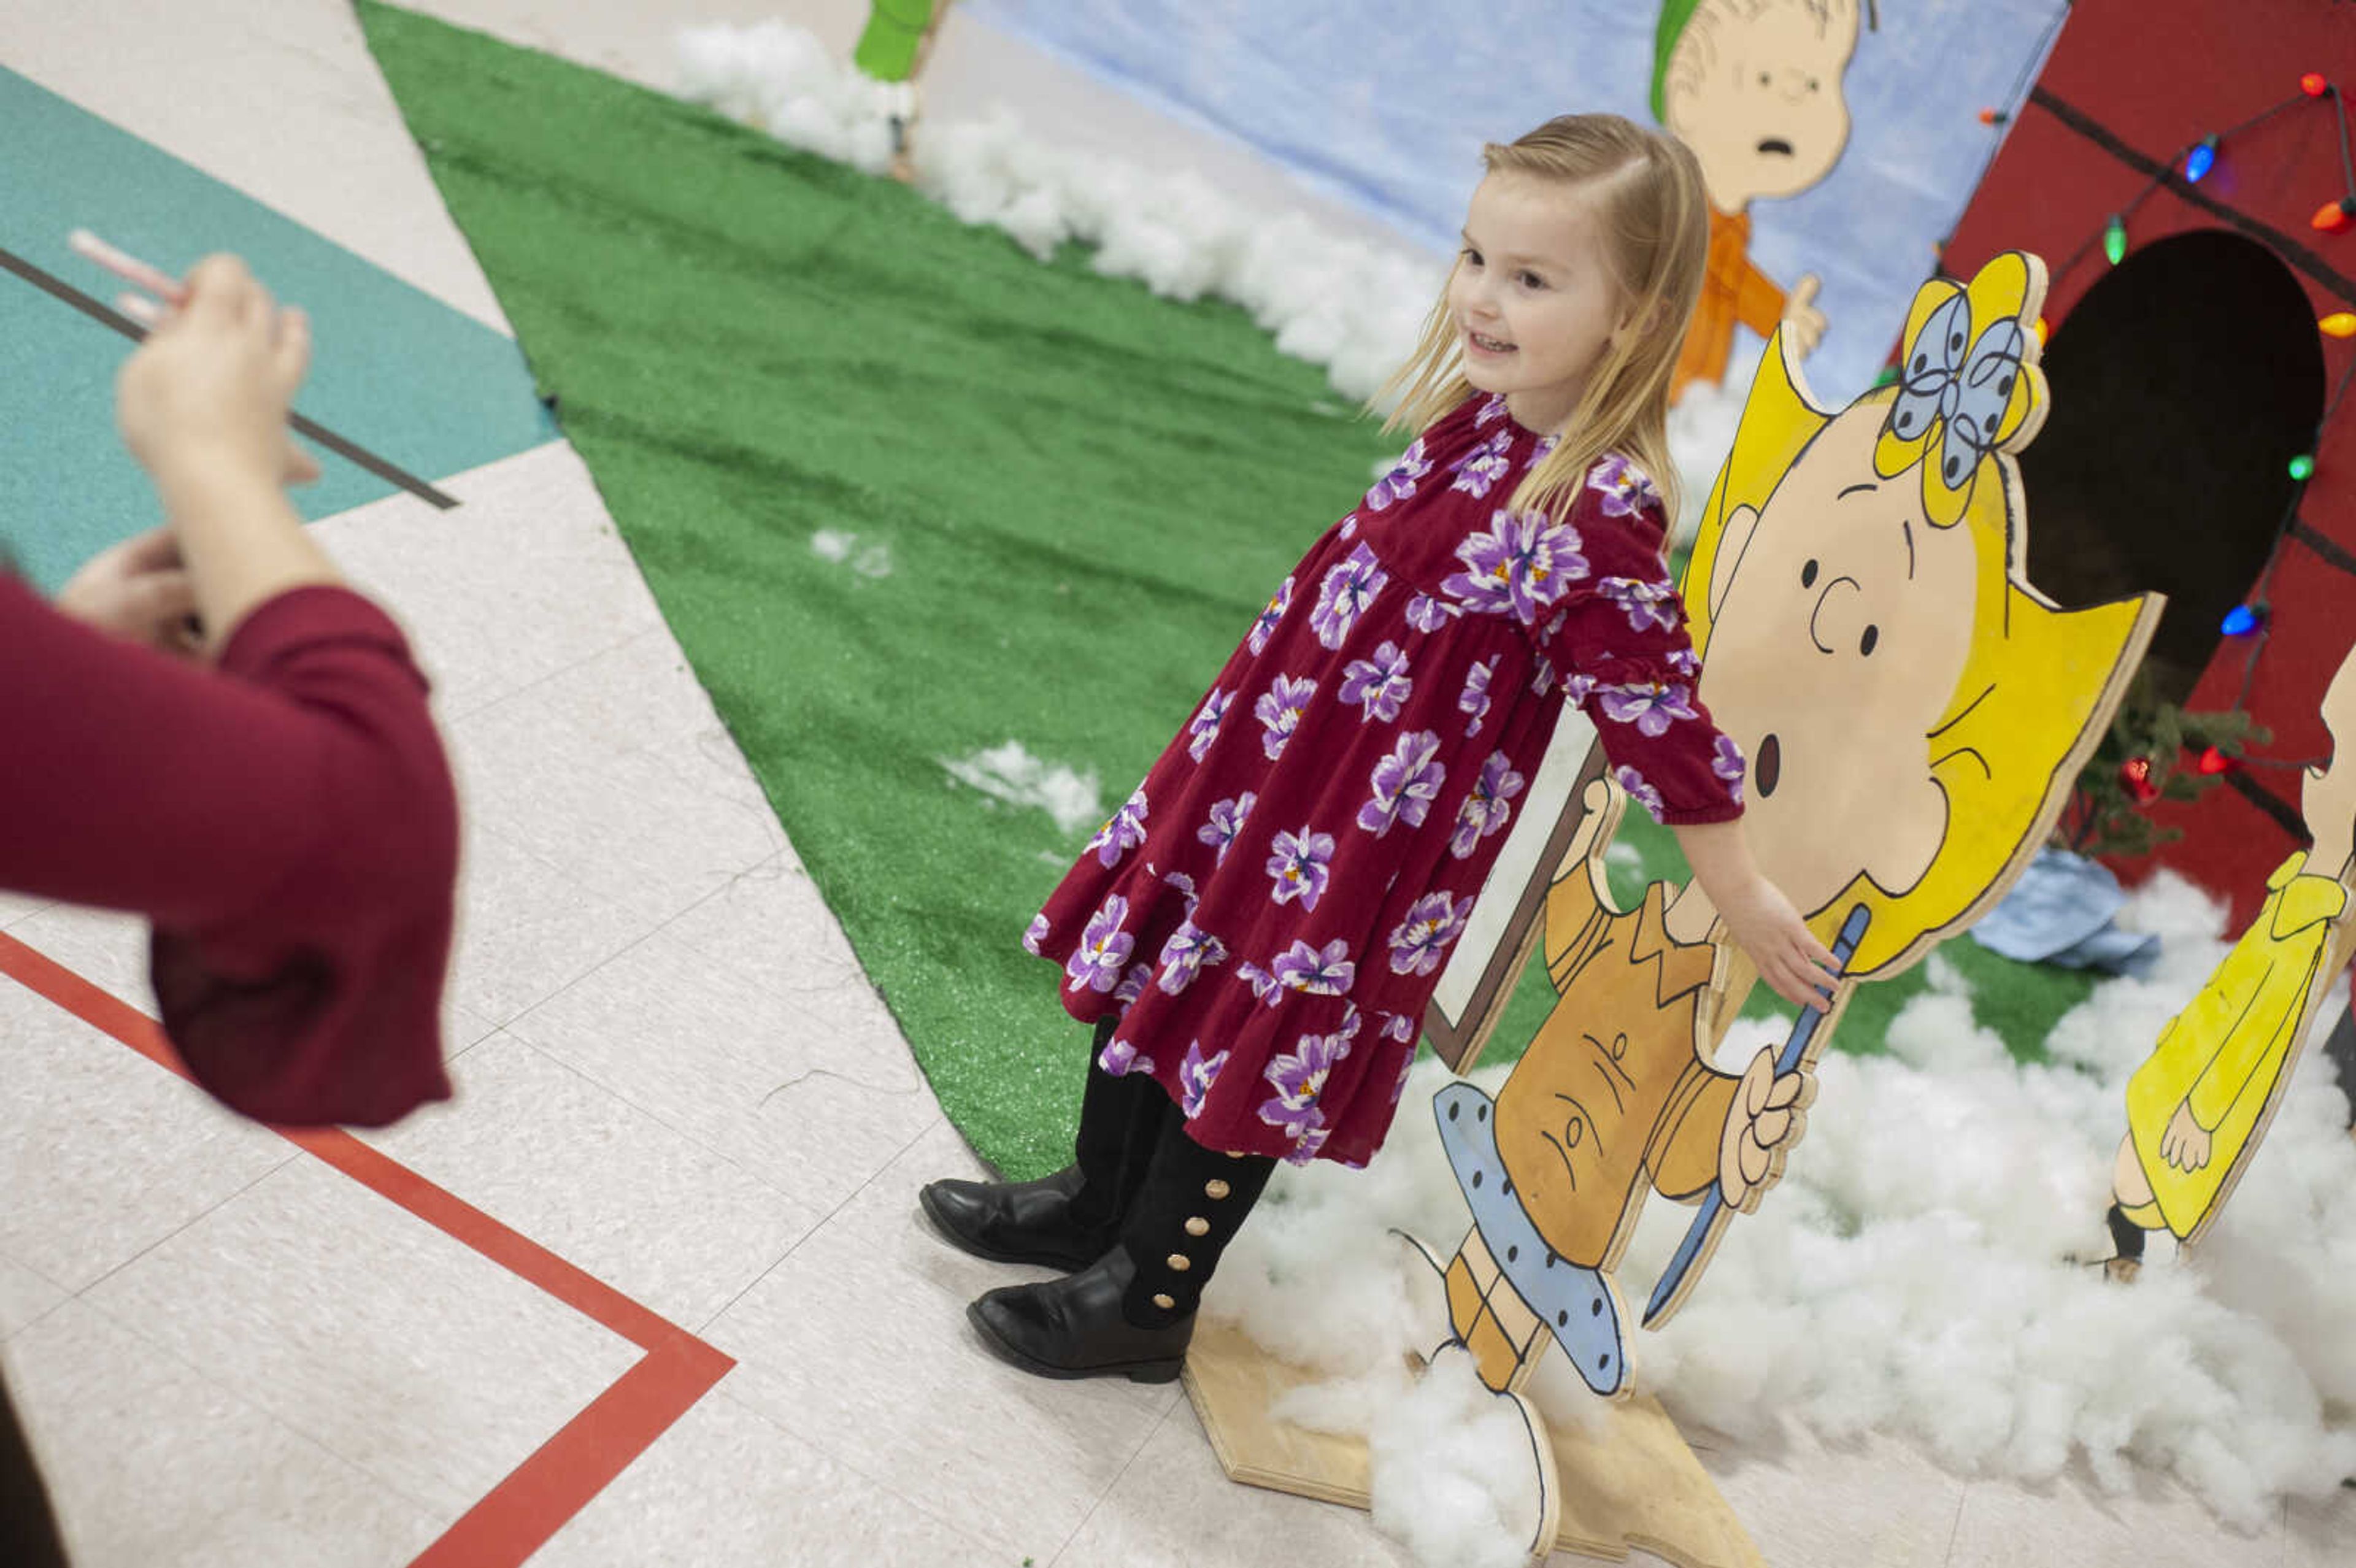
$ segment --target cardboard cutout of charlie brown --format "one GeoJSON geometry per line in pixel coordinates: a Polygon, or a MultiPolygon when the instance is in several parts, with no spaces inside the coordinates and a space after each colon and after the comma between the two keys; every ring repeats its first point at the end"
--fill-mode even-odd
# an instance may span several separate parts
{"type": "Polygon", "coordinates": [[[2130,1079],[2126,1097],[2129,1129],[2120,1147],[2114,1177],[2112,1228],[2121,1251],[2108,1267],[2113,1278],[2133,1279],[2142,1251],[2142,1232],[2167,1229],[2188,1245],[2198,1242],[2216,1218],[2268,1129],[2321,1003],[2356,942],[2351,894],[2356,891],[2356,649],[2351,649],[2327,688],[2320,713],[2334,749],[2329,763],[2309,769],[2303,783],[2302,811],[2313,844],[2289,858],[2268,880],[2268,895],[2254,919],[2196,997],[2164,1029],[2152,1054],[2130,1079]]]}
{"type": "Polygon", "coordinates": [[[1549,1342],[1559,1342],[1593,1391],[1615,1398],[1632,1392],[1615,1270],[1650,1191],[1704,1207],[1644,1319],[1657,1325],[1683,1303],[1733,1214],[1753,1211],[1804,1129],[1815,1062],[1857,982],[1898,974],[1998,900],[2043,841],[2108,720],[2159,615],[2156,595],[2063,612],[2027,583],[2016,453],[2034,436],[2047,407],[2033,324],[2045,290],[2042,263],[2019,253],[1998,256],[1966,288],[1942,279],[1924,284],[1910,311],[1904,378],[1829,415],[1806,395],[1787,336],[1772,340],[1705,517],[1683,587],[1708,710],[1751,762],[1746,830],[1763,874],[1792,897],[1845,964],[1832,1003],[1804,1014],[1790,1040],[1730,1073],[1714,1065],[1716,1043],[1748,990],[1712,936],[1718,917],[1698,888],[1654,884],[1633,912],[1612,907],[1601,861],[1623,800],[1617,784],[1590,786],[1590,816],[1547,895],[1543,951],[1561,998],[1494,1100],[1460,1082],[1435,1097],[1435,1115],[1475,1225],[1444,1271],[1451,1329],[1493,1392],[1516,1393],[1549,1342]]]}
{"type": "Polygon", "coordinates": [[[1739,324],[1766,337],[1780,330],[1802,357],[1813,351],[1826,328],[1825,316],[1813,306],[1819,284],[1815,274],[1803,276],[1787,293],[1749,261],[1750,206],[1755,199],[1794,197],[1819,184],[1839,161],[1851,127],[1843,80],[1858,38],[1861,0],[1665,0],[1656,32],[1652,107],[1656,119],[1697,154],[1709,205],[1709,249],[1703,291],[1671,385],[1673,403],[1690,381],[1723,382],[1739,324]]]}

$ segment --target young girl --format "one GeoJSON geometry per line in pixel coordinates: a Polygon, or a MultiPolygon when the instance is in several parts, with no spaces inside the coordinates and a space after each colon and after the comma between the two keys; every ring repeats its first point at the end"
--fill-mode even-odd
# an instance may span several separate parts
{"type": "Polygon", "coordinates": [[[1284,580],[1187,727],[1091,845],[1028,931],[1026,946],[1062,965],[1064,1006],[1098,1027],[1073,1167],[1032,1183],[933,1182],[921,1202],[948,1240],[980,1256],[1078,1270],[1063,1280],[991,1291],[969,1313],[994,1351],[1041,1375],[1166,1381],[1179,1372],[1201,1290],[1280,1158],[1365,1164],[1392,1123],[1428,1001],[1567,700],[1591,713],[1622,784],[1679,838],[1729,932],[1780,995],[1804,1006],[1835,965],[1791,903],[1758,874],[1739,827],[1744,760],[1692,696],[1698,669],[1661,554],[1670,506],[1648,475],[1675,483],[1665,434],[1667,392],[1708,250],[1705,197],[1693,156],[1676,141],[1611,115],[1561,117],[1486,155],[1458,261],[1417,355],[1395,378],[1399,423],[1426,426],[1403,458],[1284,580]]]}

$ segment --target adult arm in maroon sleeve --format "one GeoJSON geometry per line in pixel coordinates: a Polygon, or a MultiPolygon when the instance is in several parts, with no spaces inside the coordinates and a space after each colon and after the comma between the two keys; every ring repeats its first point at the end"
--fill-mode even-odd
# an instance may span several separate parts
{"type": "Polygon", "coordinates": [[[0,578],[0,733],[8,737],[14,765],[0,772],[0,887],[145,915],[155,923],[151,968],[166,1032],[198,1082],[238,1111],[279,1124],[384,1123],[449,1092],[441,1065],[440,1004],[448,960],[458,840],[455,795],[419,674],[399,628],[369,601],[342,588],[302,587],[270,598],[239,624],[215,670],[164,656],[92,631],[52,611],[19,581],[0,578]]]}

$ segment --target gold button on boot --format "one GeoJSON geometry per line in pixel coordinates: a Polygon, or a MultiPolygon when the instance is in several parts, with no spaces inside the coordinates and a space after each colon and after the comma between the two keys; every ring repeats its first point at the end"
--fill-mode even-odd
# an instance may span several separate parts
{"type": "Polygon", "coordinates": [[[1205,1194],[1214,1200],[1223,1200],[1229,1196],[1232,1189],[1230,1184],[1225,1180],[1215,1179],[1207,1182],[1205,1189],[1205,1194]]]}
{"type": "Polygon", "coordinates": [[[1166,1259],[1167,1266],[1174,1272],[1184,1273],[1192,1267],[1191,1261],[1183,1254],[1173,1253],[1166,1259]]]}
{"type": "Polygon", "coordinates": [[[1201,1217],[1188,1218],[1184,1224],[1184,1229],[1187,1234],[1193,1237],[1200,1238],[1207,1233],[1210,1228],[1208,1221],[1201,1217]]]}

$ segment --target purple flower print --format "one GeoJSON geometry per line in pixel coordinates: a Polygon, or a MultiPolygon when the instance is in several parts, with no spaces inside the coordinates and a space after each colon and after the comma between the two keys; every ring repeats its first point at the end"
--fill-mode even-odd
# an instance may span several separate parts
{"type": "Polygon", "coordinates": [[[1339,698],[1344,705],[1360,705],[1364,710],[1362,722],[1378,720],[1387,723],[1394,721],[1413,689],[1407,656],[1394,644],[1387,641],[1381,644],[1371,659],[1354,660],[1346,667],[1339,698]]]}
{"type": "Polygon", "coordinates": [[[1339,538],[1345,540],[1355,538],[1358,526],[1358,519],[1354,512],[1343,519],[1338,528],[1339,538]]]}
{"type": "Polygon", "coordinates": [[[1438,759],[1439,737],[1429,730],[1401,735],[1391,752],[1376,765],[1372,777],[1372,797],[1359,809],[1357,826],[1381,838],[1396,822],[1410,827],[1420,827],[1444,783],[1445,767],[1438,759]]]}
{"type": "Polygon", "coordinates": [[[1334,837],[1305,826],[1296,832],[1276,834],[1265,869],[1275,884],[1271,900],[1280,906],[1298,897],[1305,912],[1313,911],[1326,889],[1330,876],[1329,867],[1336,847],[1334,837]]]}
{"type": "Polygon", "coordinates": [[[1181,871],[1165,874],[1162,879],[1166,885],[1180,892],[1187,915],[1191,918],[1200,898],[1194,878],[1181,871]]]}
{"type": "Polygon", "coordinates": [[[1662,820],[1665,808],[1658,790],[1646,780],[1640,771],[1632,766],[1621,766],[1615,773],[1615,779],[1633,799],[1642,805],[1656,823],[1662,820]]]}
{"type": "Polygon", "coordinates": [[[1489,690],[1497,660],[1494,657],[1472,666],[1460,699],[1460,710],[1471,716],[1471,721],[1466,731],[1468,738],[1477,735],[1491,708],[1489,690]]]}
{"type": "Polygon", "coordinates": [[[1332,1128],[1323,1124],[1321,1113],[1319,1124],[1303,1134],[1295,1147],[1283,1157],[1288,1163],[1304,1167],[1312,1163],[1330,1138],[1332,1128]]]}
{"type": "Polygon", "coordinates": [[[1321,952],[1304,941],[1295,941],[1288,951],[1276,959],[1271,969],[1280,985],[1313,995],[1340,996],[1347,993],[1355,980],[1355,965],[1348,957],[1349,946],[1346,939],[1336,938],[1321,952]]]}
{"type": "Polygon", "coordinates": [[[1108,1074],[1115,1077],[1123,1077],[1134,1072],[1141,1072],[1150,1076],[1155,1072],[1155,1064],[1151,1058],[1140,1056],[1131,1042],[1117,1039],[1105,1047],[1098,1058],[1098,1065],[1108,1074]]]}
{"type": "Polygon", "coordinates": [[[1215,864],[1223,862],[1227,850],[1243,830],[1248,817],[1256,801],[1256,795],[1248,791],[1237,797],[1218,801],[1211,809],[1205,826],[1198,829],[1198,841],[1215,848],[1216,853],[1215,864]]]}
{"type": "Polygon", "coordinates": [[[1673,672],[1692,680],[1697,680],[1701,673],[1701,661],[1690,646],[1676,648],[1667,656],[1666,662],[1673,672]]]}
{"type": "Polygon", "coordinates": [[[1569,677],[1564,684],[1565,701],[1574,707],[1583,707],[1596,688],[1597,683],[1592,677],[1582,674],[1569,677]]]}
{"type": "Polygon", "coordinates": [[[1587,486],[1602,496],[1601,508],[1606,517],[1637,517],[1647,509],[1661,507],[1660,495],[1648,476],[1623,457],[1614,453],[1604,458],[1590,473],[1587,486]]]}
{"type": "Polygon", "coordinates": [[[1473,901],[1469,896],[1460,903],[1444,891],[1429,893],[1411,905],[1403,923],[1389,935],[1390,966],[1395,975],[1427,976],[1439,965],[1445,951],[1464,930],[1473,901]]]}
{"type": "Polygon", "coordinates": [[[1505,476],[1512,467],[1506,454],[1513,442],[1513,432],[1506,430],[1498,432],[1486,442],[1476,447],[1455,465],[1457,476],[1451,489],[1468,493],[1476,499],[1485,498],[1495,483],[1505,476]]]}
{"type": "Polygon", "coordinates": [[[1086,987],[1100,993],[1111,991],[1119,983],[1134,944],[1134,938],[1122,930],[1130,912],[1127,900],[1118,895],[1109,896],[1084,929],[1081,943],[1066,965],[1071,989],[1076,992],[1086,987]]]}
{"type": "Polygon", "coordinates": [[[1552,454],[1560,443],[1560,435],[1550,432],[1541,438],[1535,445],[1526,467],[1534,470],[1552,454]]]}
{"type": "Polygon", "coordinates": [[[1435,632],[1461,613],[1455,606],[1450,605],[1428,594],[1418,593],[1410,598],[1405,611],[1406,619],[1416,630],[1428,634],[1435,632]]]}
{"type": "Polygon", "coordinates": [[[1344,560],[1329,570],[1321,583],[1318,601],[1311,623],[1322,645],[1330,650],[1342,648],[1352,628],[1389,580],[1376,555],[1361,541],[1344,560]]]}
{"type": "Polygon", "coordinates": [[[1644,737],[1657,739],[1666,733],[1674,721],[1697,720],[1700,715],[1689,705],[1690,688],[1682,685],[1644,685],[1599,687],[1602,712],[1612,721],[1633,724],[1644,737]]]}
{"type": "Polygon", "coordinates": [[[1297,726],[1302,712],[1316,690],[1316,681],[1307,677],[1295,677],[1279,675],[1255,705],[1255,714],[1264,728],[1263,749],[1269,761],[1279,760],[1297,726]]]}
{"type": "Polygon", "coordinates": [[[1404,1054],[1389,1096],[1389,1104],[1394,1107],[1399,1104],[1416,1061],[1416,1053],[1411,1050],[1404,1054]]]}
{"type": "Polygon", "coordinates": [[[1505,753],[1497,751],[1487,759],[1471,793],[1466,798],[1451,839],[1451,854],[1458,859],[1470,859],[1483,839],[1502,829],[1510,817],[1510,801],[1523,790],[1525,778],[1513,769],[1505,753]]]}
{"type": "Polygon", "coordinates": [[[1206,1098],[1231,1053],[1224,1049],[1207,1059],[1204,1057],[1199,1040],[1192,1041],[1181,1066],[1182,1112],[1190,1121],[1199,1115],[1206,1098]]]}
{"type": "Polygon", "coordinates": [[[1732,801],[1739,805],[1743,802],[1747,763],[1740,748],[1730,737],[1720,733],[1716,737],[1712,767],[1715,775],[1726,783],[1732,801]]]}
{"type": "Polygon", "coordinates": [[[1502,394],[1491,394],[1475,415],[1475,429],[1484,427],[1505,415],[1508,410],[1507,400],[1502,394]]]}
{"type": "Polygon", "coordinates": [[[1114,993],[1115,999],[1124,1010],[1137,1001],[1152,977],[1153,965],[1139,961],[1128,968],[1114,993]]]}
{"type": "Polygon", "coordinates": [[[1266,970],[1247,961],[1238,965],[1235,972],[1237,978],[1251,986],[1256,1000],[1274,1007],[1280,996],[1281,987],[1276,978],[1266,970]]]}
{"type": "Polygon", "coordinates": [[[1215,741],[1232,699],[1231,694],[1223,688],[1213,691],[1189,726],[1190,741],[1189,753],[1194,762],[1200,763],[1215,741]]]}
{"type": "Polygon", "coordinates": [[[1143,822],[1149,812],[1149,804],[1141,787],[1129,800],[1087,845],[1083,852],[1096,851],[1101,866],[1108,869],[1114,866],[1130,848],[1144,843],[1146,836],[1143,822]]]}
{"type": "Polygon", "coordinates": [[[1249,634],[1248,644],[1251,652],[1256,657],[1263,653],[1273,632],[1290,610],[1294,589],[1294,579],[1289,574],[1256,620],[1249,634]]]}
{"type": "Polygon", "coordinates": [[[1382,1021],[1378,1035],[1382,1038],[1403,1043],[1414,1044],[1418,1034],[1416,1019],[1409,1015],[1383,1011],[1377,1015],[1382,1021]]]}
{"type": "Polygon", "coordinates": [[[1675,631],[1680,623],[1673,601],[1675,586],[1666,580],[1650,581],[1613,577],[1601,580],[1598,588],[1628,615],[1632,631],[1641,633],[1654,626],[1665,631],[1675,631]]]}
{"type": "Polygon", "coordinates": [[[1162,991],[1173,997],[1182,993],[1194,981],[1201,968],[1216,965],[1226,958],[1226,950],[1218,938],[1199,929],[1191,919],[1181,923],[1165,943],[1158,958],[1162,968],[1157,983],[1162,991]]]}
{"type": "Polygon", "coordinates": [[[1557,523],[1542,511],[1515,512],[1502,510],[1494,513],[1489,531],[1473,533],[1454,552],[1468,569],[1443,581],[1442,590],[1475,613],[1511,615],[1526,627],[1537,624],[1542,611],[1558,601],[1572,583],[1584,580],[1590,571],[1577,530],[1567,523],[1557,523]]]}
{"type": "Polygon", "coordinates": [[[1365,499],[1365,509],[1379,512],[1385,510],[1396,502],[1416,495],[1419,481],[1430,471],[1431,464],[1425,455],[1424,442],[1419,437],[1393,468],[1370,489],[1365,499]]]}
{"type": "Polygon", "coordinates": [[[1023,944],[1026,951],[1035,956],[1041,955],[1041,946],[1052,929],[1047,916],[1042,912],[1034,916],[1023,939],[1023,944]]]}
{"type": "Polygon", "coordinates": [[[1301,1036],[1293,1051],[1278,1055],[1268,1064],[1263,1076],[1276,1093],[1259,1107],[1260,1119],[1283,1130],[1288,1137],[1299,1140],[1324,1128],[1324,1117],[1317,1103],[1333,1069],[1351,1053],[1353,1029],[1346,1028],[1329,1035],[1308,1034],[1301,1036]]]}

